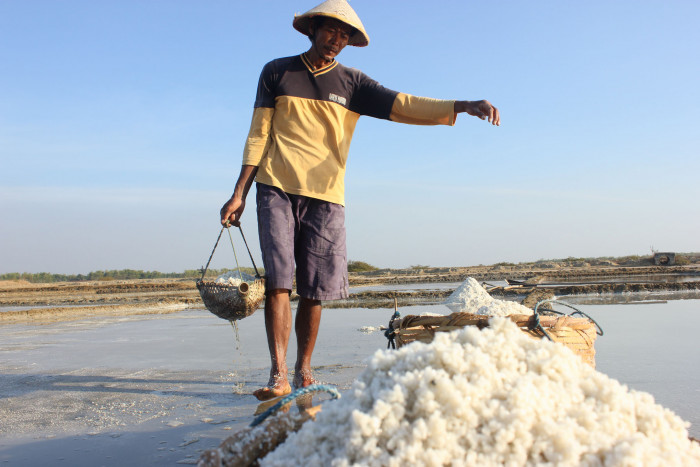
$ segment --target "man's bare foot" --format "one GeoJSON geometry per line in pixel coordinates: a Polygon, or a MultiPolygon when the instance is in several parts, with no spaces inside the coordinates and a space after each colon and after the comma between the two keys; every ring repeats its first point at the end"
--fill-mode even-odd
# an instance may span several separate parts
{"type": "Polygon", "coordinates": [[[283,396],[291,393],[291,388],[287,379],[286,376],[277,375],[271,377],[266,387],[264,387],[254,391],[253,395],[260,401],[264,401],[283,396]]]}
{"type": "Polygon", "coordinates": [[[293,380],[293,385],[294,389],[302,388],[319,383],[313,377],[312,372],[307,369],[296,371],[293,380]]]}

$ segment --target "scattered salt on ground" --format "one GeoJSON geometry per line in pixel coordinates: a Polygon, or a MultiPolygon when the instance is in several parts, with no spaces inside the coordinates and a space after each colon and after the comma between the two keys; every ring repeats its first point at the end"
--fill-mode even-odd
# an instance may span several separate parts
{"type": "Polygon", "coordinates": [[[237,272],[239,271],[230,271],[217,277],[215,281],[216,283],[229,285],[233,286],[237,286],[244,282],[253,282],[256,278],[248,274],[242,273],[237,272]]]}
{"type": "Polygon", "coordinates": [[[465,312],[474,314],[496,316],[507,316],[513,314],[533,314],[532,310],[516,302],[495,299],[489,295],[487,291],[473,278],[469,277],[450,295],[444,303],[454,312],[465,312]]]}
{"type": "Polygon", "coordinates": [[[700,465],[700,447],[688,439],[687,424],[672,412],[654,403],[652,395],[631,390],[585,364],[565,346],[528,337],[509,320],[494,317],[490,327],[480,331],[472,326],[450,333],[438,333],[431,345],[415,342],[396,351],[377,351],[343,399],[325,403],[315,422],[308,422],[261,462],[262,466],[304,465],[308,466],[491,465],[602,465],[615,466],[642,465],[677,466],[700,465]]]}

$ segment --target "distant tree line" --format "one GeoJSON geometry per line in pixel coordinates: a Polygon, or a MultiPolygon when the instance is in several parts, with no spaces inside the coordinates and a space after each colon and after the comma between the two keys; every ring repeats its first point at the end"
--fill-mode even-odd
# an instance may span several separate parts
{"type": "MultiPolygon", "coordinates": [[[[171,278],[180,278],[199,279],[202,273],[201,269],[192,269],[177,273],[165,273],[158,271],[148,271],[128,269],[110,270],[95,271],[85,274],[57,274],[45,272],[35,273],[6,273],[0,275],[0,280],[23,280],[33,283],[43,283],[89,281],[125,280],[171,278]]],[[[361,272],[377,270],[378,268],[365,262],[359,261],[349,261],[348,266],[349,272],[361,272]]],[[[214,278],[222,274],[238,270],[236,269],[225,268],[221,269],[208,269],[206,278],[214,278]]],[[[255,270],[251,267],[240,267],[241,271],[246,274],[255,275],[255,270]]],[[[264,270],[259,268],[260,275],[264,275],[264,270]]]]}
{"type": "Polygon", "coordinates": [[[378,268],[368,263],[361,261],[352,261],[352,260],[348,262],[348,272],[368,272],[378,270],[378,268]]]}
{"type": "MultiPolygon", "coordinates": [[[[72,282],[77,281],[115,280],[151,279],[166,278],[181,278],[198,279],[201,275],[202,271],[198,269],[192,269],[179,273],[165,273],[157,271],[149,271],[126,269],[114,270],[94,271],[87,274],[55,274],[46,272],[34,273],[6,273],[0,275],[0,280],[25,280],[32,283],[72,282]]],[[[579,258],[571,257],[564,259],[545,260],[541,259],[536,262],[520,263],[525,265],[548,261],[557,262],[570,262],[583,261],[593,263],[604,260],[611,260],[621,265],[649,264],[653,261],[650,256],[631,255],[623,257],[579,258]]],[[[700,253],[676,253],[675,265],[683,265],[700,263],[700,253]]],[[[348,261],[348,272],[366,272],[379,270],[376,266],[362,261],[348,261]]],[[[207,278],[212,278],[238,269],[223,268],[225,269],[208,269],[207,278]]],[[[240,271],[253,276],[256,270],[249,267],[242,267],[240,271]]],[[[494,266],[512,266],[516,264],[508,262],[495,263],[494,266]]],[[[428,268],[428,265],[411,265],[412,269],[428,268]]],[[[264,274],[264,270],[259,268],[260,275],[264,274]]]]}
{"type": "MultiPolygon", "coordinates": [[[[25,280],[32,283],[43,283],[64,282],[87,281],[112,280],[152,279],[165,278],[188,278],[197,279],[201,277],[202,271],[197,269],[189,270],[179,273],[165,273],[157,271],[149,271],[126,269],[121,270],[113,270],[95,271],[85,274],[57,274],[45,272],[35,273],[6,273],[0,275],[0,280],[25,280]]],[[[225,269],[209,269],[207,273],[207,277],[214,277],[232,271],[237,271],[237,269],[225,269]]],[[[253,268],[242,267],[240,271],[254,276],[255,272],[253,268]]],[[[265,273],[260,268],[260,274],[265,273]]]]}

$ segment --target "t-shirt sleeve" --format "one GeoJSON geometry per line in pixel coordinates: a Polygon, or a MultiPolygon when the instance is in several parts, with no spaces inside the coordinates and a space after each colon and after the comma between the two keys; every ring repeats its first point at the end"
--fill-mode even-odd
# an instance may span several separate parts
{"type": "Polygon", "coordinates": [[[274,112],[274,108],[262,107],[255,107],[250,127],[243,154],[243,159],[242,164],[245,165],[259,166],[260,162],[265,154],[270,143],[269,136],[272,124],[272,119],[274,112]]]}
{"type": "Polygon", "coordinates": [[[454,100],[442,100],[416,96],[402,93],[398,93],[393,103],[390,118],[393,121],[410,124],[423,125],[454,125],[456,118],[454,111],[454,100]]]}
{"type": "Polygon", "coordinates": [[[264,156],[269,144],[269,139],[272,123],[272,118],[274,114],[276,84],[278,80],[278,76],[274,62],[269,62],[264,66],[259,78],[258,86],[254,106],[254,110],[248,135],[243,153],[243,165],[249,165],[258,166],[264,156]]]}
{"type": "Polygon", "coordinates": [[[422,125],[455,125],[454,100],[442,100],[416,96],[397,92],[384,87],[359,71],[357,88],[353,95],[349,109],[360,114],[402,123],[422,125]]]}
{"type": "Polygon", "coordinates": [[[382,119],[390,119],[393,103],[398,93],[383,86],[363,73],[358,72],[357,83],[356,88],[352,96],[349,109],[361,115],[366,115],[382,119]]]}
{"type": "Polygon", "coordinates": [[[274,108],[275,104],[275,91],[277,86],[278,74],[275,69],[276,68],[273,62],[265,64],[260,76],[254,106],[256,108],[265,107],[270,108],[274,108]]]}

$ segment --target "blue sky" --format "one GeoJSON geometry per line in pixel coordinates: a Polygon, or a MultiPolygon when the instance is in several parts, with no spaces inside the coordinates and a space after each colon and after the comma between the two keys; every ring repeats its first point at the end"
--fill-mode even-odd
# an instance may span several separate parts
{"type": "MultiPolygon", "coordinates": [[[[361,118],[350,151],[346,187],[349,258],[385,267],[475,265],[577,256],[614,256],[649,253],[650,249],[697,252],[700,235],[700,27],[700,1],[498,1],[352,1],[372,40],[368,48],[345,48],[338,60],[360,69],[387,87],[407,93],[445,99],[488,99],[502,111],[502,126],[497,128],[471,117],[460,116],[455,127],[419,127],[361,118]]],[[[306,51],[308,40],[291,27],[292,16],[317,5],[305,2],[0,0],[0,271],[75,273],[122,268],[175,271],[200,267],[206,261],[219,230],[217,213],[232,191],[249,125],[258,75],[266,61],[306,51]]],[[[257,249],[253,191],[243,221],[251,246],[257,249]]],[[[216,253],[214,267],[231,266],[230,248],[216,253]]]]}

